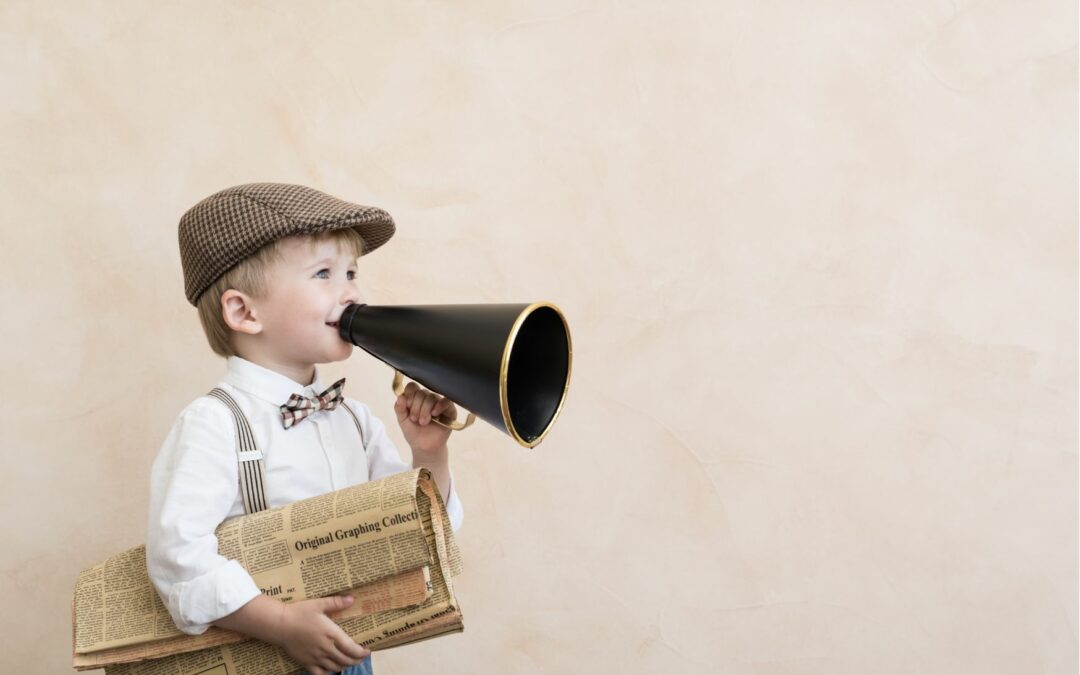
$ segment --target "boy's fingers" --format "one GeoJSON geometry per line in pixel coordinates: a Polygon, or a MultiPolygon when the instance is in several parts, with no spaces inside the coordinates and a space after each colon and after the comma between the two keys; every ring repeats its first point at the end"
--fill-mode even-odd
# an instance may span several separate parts
{"type": "Polygon", "coordinates": [[[366,658],[371,653],[346,635],[346,640],[335,641],[335,644],[341,652],[355,660],[366,658]]]}
{"type": "Polygon", "coordinates": [[[419,417],[419,422],[425,425],[430,422],[433,408],[438,399],[437,395],[431,392],[427,392],[422,401],[420,406],[419,417]]]}
{"type": "Polygon", "coordinates": [[[408,418],[409,414],[408,400],[402,395],[397,398],[394,408],[397,419],[400,424],[408,418]]]}
{"type": "Polygon", "coordinates": [[[333,646],[336,654],[345,661],[341,669],[346,668],[363,659],[370,655],[370,651],[358,644],[339,626],[336,637],[333,640],[333,646]]]}
{"type": "Polygon", "coordinates": [[[331,673],[336,673],[342,669],[330,658],[324,657],[318,661],[319,665],[327,671],[328,675],[331,673]]]}
{"type": "Polygon", "coordinates": [[[336,595],[321,599],[322,606],[321,609],[325,612],[334,612],[342,610],[346,608],[352,604],[353,598],[351,595],[336,595]]]}
{"type": "Polygon", "coordinates": [[[440,414],[444,413],[447,418],[451,420],[457,420],[457,410],[453,402],[448,399],[444,399],[445,404],[441,413],[440,414]]]}
{"type": "Polygon", "coordinates": [[[410,406],[410,416],[413,422],[419,422],[421,414],[422,407],[425,401],[426,395],[424,392],[419,392],[413,399],[410,406]]]}
{"type": "Polygon", "coordinates": [[[347,668],[353,664],[354,659],[347,656],[336,646],[336,640],[328,648],[328,652],[326,657],[330,662],[332,671],[336,672],[347,668]]]}
{"type": "Polygon", "coordinates": [[[456,419],[456,411],[452,401],[433,392],[421,388],[414,383],[410,382],[403,394],[396,398],[394,408],[400,423],[407,417],[412,421],[421,425],[425,425],[448,410],[452,411],[452,416],[456,419]]]}
{"type": "Polygon", "coordinates": [[[446,417],[451,420],[456,419],[456,409],[453,403],[449,398],[441,397],[432,410],[432,417],[438,417],[446,413],[447,413],[446,417]]]}
{"type": "Polygon", "coordinates": [[[419,417],[419,410],[424,400],[426,394],[426,390],[420,389],[418,386],[416,390],[413,394],[409,402],[409,406],[412,412],[416,413],[413,417],[413,421],[417,421],[419,417]]]}

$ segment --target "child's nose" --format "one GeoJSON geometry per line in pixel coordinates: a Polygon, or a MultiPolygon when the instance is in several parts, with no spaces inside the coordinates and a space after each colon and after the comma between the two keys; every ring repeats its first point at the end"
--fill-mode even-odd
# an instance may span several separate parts
{"type": "Polygon", "coordinates": [[[345,305],[359,303],[361,302],[361,296],[357,288],[350,283],[344,290],[341,297],[341,304],[345,305]]]}

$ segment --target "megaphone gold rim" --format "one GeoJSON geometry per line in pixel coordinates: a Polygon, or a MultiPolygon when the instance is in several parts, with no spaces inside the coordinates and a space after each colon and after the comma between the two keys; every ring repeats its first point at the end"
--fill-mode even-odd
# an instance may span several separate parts
{"type": "Polygon", "coordinates": [[[546,437],[560,413],[567,395],[572,369],[572,344],[568,321],[560,309],[552,303],[544,301],[529,304],[517,317],[509,333],[502,356],[499,379],[499,393],[500,405],[505,427],[519,444],[528,448],[535,447],[546,437]],[[549,308],[554,310],[563,324],[567,342],[567,367],[566,380],[557,408],[545,427],[535,439],[528,441],[521,437],[512,421],[509,408],[507,383],[510,357],[515,340],[521,327],[530,314],[541,308],[549,308]]]}

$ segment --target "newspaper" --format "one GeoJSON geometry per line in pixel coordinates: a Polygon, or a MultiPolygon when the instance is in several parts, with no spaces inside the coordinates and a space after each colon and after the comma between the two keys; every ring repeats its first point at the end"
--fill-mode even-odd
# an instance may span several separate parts
{"type": "MultiPolygon", "coordinates": [[[[233,644],[247,640],[248,636],[211,625],[207,631],[198,636],[190,636],[182,633],[178,636],[146,643],[109,648],[84,654],[74,654],[74,666],[80,670],[104,667],[111,664],[134,662],[214,646],[233,644]]],[[[425,566],[383,579],[347,592],[355,598],[354,604],[336,615],[339,620],[390,609],[419,604],[432,594],[429,568],[425,566]]]]}
{"type": "MultiPolygon", "coordinates": [[[[461,570],[461,560],[441,498],[427,469],[418,469],[225,522],[217,530],[220,554],[242,563],[266,595],[288,602],[349,591],[360,601],[333,618],[352,636],[370,649],[388,648],[464,629],[450,579],[461,570]]],[[[138,546],[81,573],[73,599],[73,662],[77,670],[106,667],[109,674],[204,673],[299,673],[299,668],[280,649],[214,626],[198,637],[178,631],[146,575],[145,549],[138,546]]]]}

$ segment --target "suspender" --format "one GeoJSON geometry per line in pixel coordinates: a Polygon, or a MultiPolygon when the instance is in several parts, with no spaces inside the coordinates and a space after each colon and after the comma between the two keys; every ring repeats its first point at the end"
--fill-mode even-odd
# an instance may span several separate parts
{"type": "MultiPolygon", "coordinates": [[[[263,455],[257,447],[249,421],[231,395],[221,388],[215,388],[207,394],[222,402],[233,415],[235,425],[239,483],[245,514],[266,510],[268,506],[264,485],[265,465],[263,455]]],[[[340,405],[345,408],[353,420],[361,439],[362,446],[366,452],[367,444],[362,427],[357,416],[343,400],[340,405]]]]}
{"type": "Polygon", "coordinates": [[[353,420],[360,436],[363,449],[366,453],[367,444],[362,427],[357,416],[343,400],[340,405],[346,409],[353,420]]]}
{"type": "Polygon", "coordinates": [[[264,482],[265,466],[262,453],[258,449],[249,422],[233,398],[221,388],[215,388],[207,394],[221,401],[230,411],[234,418],[236,434],[236,444],[239,466],[239,483],[245,514],[266,510],[268,507],[265,495],[264,482]]]}

